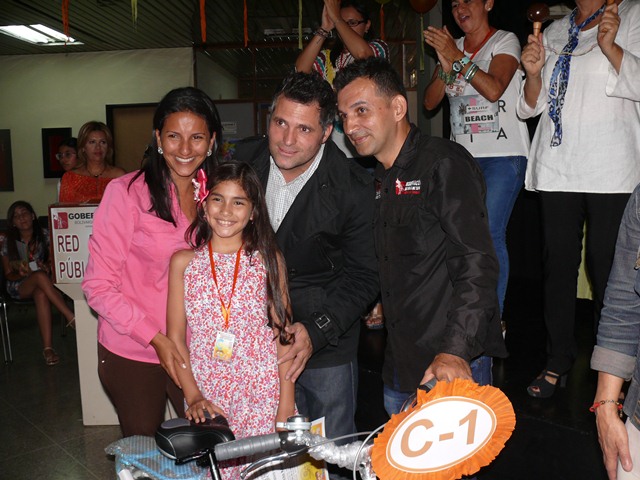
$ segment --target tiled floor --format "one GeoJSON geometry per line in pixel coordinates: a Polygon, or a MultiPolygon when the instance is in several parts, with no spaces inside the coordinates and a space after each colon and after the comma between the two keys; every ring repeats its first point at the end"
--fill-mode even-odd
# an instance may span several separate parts
{"type": "MultiPolygon", "coordinates": [[[[514,406],[517,418],[516,430],[506,447],[493,464],[478,475],[479,480],[523,480],[544,478],[551,480],[605,480],[592,414],[586,411],[593,398],[596,375],[588,369],[588,362],[593,341],[590,302],[580,301],[577,322],[580,334],[580,356],[570,377],[568,387],[558,392],[552,399],[539,400],[528,397],[525,391],[527,384],[543,367],[544,331],[541,318],[539,289],[529,282],[511,281],[505,313],[508,324],[507,343],[512,356],[494,365],[495,383],[508,395],[514,406]]],[[[115,479],[114,462],[104,454],[104,448],[119,437],[118,427],[83,427],[81,418],[75,338],[73,331],[61,338],[58,324],[54,330],[54,344],[62,359],[58,366],[45,367],[33,313],[31,309],[16,314],[10,326],[15,362],[11,365],[0,364],[0,480],[27,479],[115,479]]],[[[364,332],[361,345],[358,423],[362,430],[375,427],[387,420],[381,404],[381,384],[379,374],[384,344],[384,331],[364,332]]]]}
{"type": "Polygon", "coordinates": [[[14,362],[10,365],[0,364],[0,480],[33,479],[69,480],[74,479],[115,479],[114,461],[104,455],[104,447],[120,437],[118,426],[84,427],[82,421],[77,358],[74,332],[70,329],[65,337],[61,337],[59,323],[54,326],[54,345],[62,360],[58,365],[50,367],[45,365],[41,352],[41,345],[32,306],[25,310],[15,311],[11,316],[11,336],[14,362]]]}
{"type": "MultiPolygon", "coordinates": [[[[603,480],[607,478],[602,463],[593,416],[588,410],[595,393],[596,374],[588,367],[594,340],[591,301],[581,300],[577,302],[576,324],[579,342],[579,356],[569,376],[567,388],[561,389],[551,399],[535,399],[528,396],[525,388],[544,366],[545,332],[541,312],[542,303],[539,285],[533,281],[512,280],[507,295],[504,318],[507,322],[507,346],[511,356],[504,360],[496,360],[494,364],[494,384],[503,390],[513,404],[517,423],[514,433],[497,459],[477,475],[479,480],[603,480]]],[[[379,374],[382,356],[380,352],[384,344],[384,332],[368,332],[363,336],[360,347],[360,387],[358,420],[360,425],[367,429],[380,425],[386,420],[381,399],[379,374]]]]}

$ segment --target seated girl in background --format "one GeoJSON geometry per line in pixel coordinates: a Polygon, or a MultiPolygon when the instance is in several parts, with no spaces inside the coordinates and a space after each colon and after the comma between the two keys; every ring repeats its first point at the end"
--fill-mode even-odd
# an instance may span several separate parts
{"type": "Polygon", "coordinates": [[[75,203],[99,203],[109,182],[115,178],[122,176],[126,173],[122,168],[111,165],[113,154],[113,138],[110,130],[103,122],[91,121],[84,124],[81,128],[78,135],[78,150],[79,166],[63,175],[60,187],[59,201],[75,203]]]}
{"type": "MultiPolygon", "coordinates": [[[[167,336],[173,340],[186,363],[175,368],[179,382],[185,396],[187,418],[199,422],[205,420],[205,413],[225,415],[236,438],[273,432],[277,421],[284,421],[295,412],[294,384],[284,378],[290,362],[278,366],[277,358],[283,356],[291,341],[285,329],[290,322],[289,301],[284,261],[278,249],[273,231],[270,225],[263,191],[258,177],[249,165],[233,161],[219,165],[211,174],[208,181],[203,171],[199,171],[196,189],[197,217],[184,238],[193,239],[194,250],[182,250],[173,255],[170,266],[167,320],[167,336]]],[[[240,479],[237,463],[221,465],[223,478],[240,479]]]]}
{"type": "Polygon", "coordinates": [[[33,299],[36,307],[36,313],[44,348],[43,355],[47,365],[56,365],[59,361],[59,357],[52,346],[52,322],[51,303],[63,314],[67,321],[67,326],[74,326],[75,322],[73,313],[66,304],[61,294],[54,286],[50,277],[51,268],[49,256],[49,236],[47,230],[41,228],[34,210],[30,204],[24,201],[17,201],[10,206],[7,216],[9,229],[1,250],[2,264],[5,277],[7,294],[14,299],[33,299]]]}

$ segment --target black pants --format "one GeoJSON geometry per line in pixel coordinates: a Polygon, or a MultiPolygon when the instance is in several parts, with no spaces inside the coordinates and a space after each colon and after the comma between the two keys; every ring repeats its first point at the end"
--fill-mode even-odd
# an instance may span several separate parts
{"type": "Polygon", "coordinates": [[[154,436],[157,429],[163,421],[167,397],[170,401],[179,416],[184,416],[184,397],[181,391],[170,378],[161,365],[131,360],[112,353],[103,346],[98,343],[98,373],[102,384],[116,410],[121,428],[124,437],[135,435],[154,436]]]}
{"type": "Polygon", "coordinates": [[[622,216],[630,194],[603,194],[556,192],[540,192],[544,245],[544,317],[547,330],[547,369],[560,374],[567,372],[571,367],[576,356],[577,348],[574,333],[578,270],[581,260],[583,227],[586,220],[586,269],[592,288],[596,317],[594,321],[596,329],[613,258],[618,231],[622,216]]]}

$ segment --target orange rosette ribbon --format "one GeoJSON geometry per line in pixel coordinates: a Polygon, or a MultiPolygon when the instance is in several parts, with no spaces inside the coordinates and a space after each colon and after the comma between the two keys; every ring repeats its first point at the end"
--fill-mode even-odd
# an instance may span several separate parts
{"type": "Polygon", "coordinates": [[[382,432],[375,440],[371,453],[373,469],[381,480],[454,480],[466,475],[472,475],[493,461],[512,434],[516,421],[513,407],[503,392],[493,386],[480,386],[471,381],[456,379],[452,382],[438,382],[431,392],[417,391],[417,405],[407,411],[392,416],[382,432]]]}

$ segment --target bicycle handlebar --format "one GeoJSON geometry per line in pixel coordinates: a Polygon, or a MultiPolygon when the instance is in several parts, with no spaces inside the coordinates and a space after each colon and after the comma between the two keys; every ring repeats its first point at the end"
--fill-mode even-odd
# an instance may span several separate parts
{"type": "Polygon", "coordinates": [[[275,433],[255,436],[220,444],[215,445],[214,449],[216,460],[221,461],[268,452],[269,451],[282,448],[287,440],[288,432],[275,433]]]}

